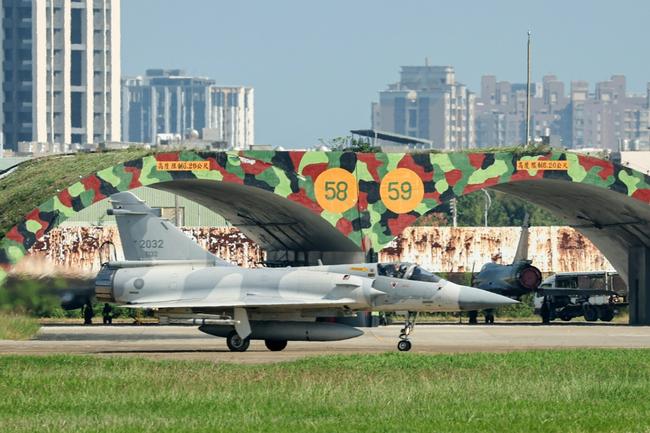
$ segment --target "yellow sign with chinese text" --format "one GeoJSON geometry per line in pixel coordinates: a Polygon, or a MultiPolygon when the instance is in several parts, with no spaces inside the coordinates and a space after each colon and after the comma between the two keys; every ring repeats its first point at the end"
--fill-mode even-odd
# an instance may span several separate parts
{"type": "Polygon", "coordinates": [[[156,161],[156,169],[159,171],[203,171],[210,170],[210,161],[156,161]]]}
{"type": "Polygon", "coordinates": [[[569,168],[569,161],[565,160],[517,160],[517,170],[548,170],[567,171],[569,168]]]}

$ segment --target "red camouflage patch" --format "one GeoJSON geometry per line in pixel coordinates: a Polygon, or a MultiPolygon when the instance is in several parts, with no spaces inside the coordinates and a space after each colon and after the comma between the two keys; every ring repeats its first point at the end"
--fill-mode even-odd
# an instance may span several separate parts
{"type": "Polygon", "coordinates": [[[637,189],[632,195],[633,198],[637,199],[650,204],[650,189],[637,189]]]}
{"type": "Polygon", "coordinates": [[[408,214],[401,214],[396,218],[388,220],[388,226],[391,234],[396,236],[400,234],[403,230],[412,224],[417,218],[416,216],[408,214]]]}
{"type": "Polygon", "coordinates": [[[82,179],[81,182],[84,186],[86,190],[93,190],[94,194],[93,203],[94,203],[103,199],[107,197],[100,192],[101,181],[94,175],[90,175],[82,179]]]}
{"type": "Polygon", "coordinates": [[[65,207],[72,208],[72,198],[67,188],[66,188],[58,194],[59,201],[65,206],[65,207]]]}
{"type": "Polygon", "coordinates": [[[481,153],[471,153],[469,154],[468,155],[468,159],[470,163],[474,168],[479,169],[482,167],[483,162],[485,158],[485,154],[481,153]]]}
{"type": "Polygon", "coordinates": [[[259,160],[254,160],[255,162],[251,164],[241,160],[241,167],[245,174],[251,174],[255,176],[260,174],[271,167],[272,165],[259,160]]]}
{"type": "Polygon", "coordinates": [[[445,173],[445,177],[447,182],[450,186],[455,186],[458,181],[463,178],[463,174],[461,170],[457,169],[454,169],[450,171],[445,173]]]}
{"type": "Polygon", "coordinates": [[[19,243],[24,244],[25,239],[24,238],[20,233],[17,226],[15,226],[6,234],[6,238],[19,243]]]}
{"type": "Polygon", "coordinates": [[[305,153],[305,151],[291,151],[290,153],[289,151],[289,156],[292,162],[294,171],[295,172],[297,173],[300,166],[301,161],[305,153]]]}
{"type": "Polygon", "coordinates": [[[358,161],[365,163],[368,170],[371,175],[375,181],[379,182],[380,180],[378,172],[378,168],[384,164],[377,159],[375,154],[359,153],[357,156],[358,161]]]}
{"type": "Polygon", "coordinates": [[[612,164],[606,161],[601,160],[591,157],[583,156],[581,155],[577,158],[580,164],[588,173],[592,168],[597,167],[602,168],[598,172],[599,177],[603,180],[607,180],[609,176],[613,176],[614,172],[614,168],[612,164]]]}
{"type": "Polygon", "coordinates": [[[304,189],[300,189],[299,192],[288,195],[287,198],[292,201],[300,204],[307,208],[314,213],[320,215],[323,210],[319,204],[308,197],[304,189]]]}
{"type": "Polygon", "coordinates": [[[131,174],[131,180],[129,185],[129,189],[133,189],[142,186],[142,185],[139,179],[141,172],[141,170],[135,167],[124,167],[124,171],[131,174]]]}
{"type": "Polygon", "coordinates": [[[398,168],[405,168],[409,169],[413,171],[424,181],[431,181],[433,177],[433,171],[429,172],[425,171],[424,167],[417,165],[410,154],[406,154],[400,161],[397,165],[398,168]]]}
{"type": "Polygon", "coordinates": [[[314,164],[310,164],[305,167],[302,171],[302,175],[307,177],[311,177],[314,182],[315,182],[319,175],[324,171],[329,168],[329,163],[316,163],[314,164]]]}
{"type": "Polygon", "coordinates": [[[178,161],[179,159],[180,153],[178,152],[171,152],[167,153],[163,153],[155,154],[154,156],[157,162],[158,161],[178,161]]]}
{"type": "Polygon", "coordinates": [[[346,236],[348,236],[353,230],[353,226],[351,222],[345,218],[342,218],[337,221],[336,226],[336,227],[340,232],[346,236]]]}
{"type": "Polygon", "coordinates": [[[499,184],[499,180],[500,178],[501,177],[498,176],[491,178],[480,184],[472,185],[468,185],[464,188],[463,195],[482,189],[499,184]]]}

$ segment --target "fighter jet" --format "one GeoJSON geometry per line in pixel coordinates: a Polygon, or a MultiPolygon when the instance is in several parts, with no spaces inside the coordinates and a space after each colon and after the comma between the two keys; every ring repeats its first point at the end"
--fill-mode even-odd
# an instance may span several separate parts
{"type": "Polygon", "coordinates": [[[116,302],[126,307],[157,310],[161,323],[196,325],[204,333],[225,338],[230,351],[247,351],[251,340],[263,340],[270,351],[284,350],[288,341],[332,341],[352,338],[364,334],[361,330],[339,323],[325,322],[323,318],[342,317],[354,314],[358,311],[406,311],[406,320],[399,336],[398,349],[405,352],[411,349],[410,336],[418,311],[465,311],[490,308],[516,303],[512,299],[475,288],[458,285],[445,280],[415,264],[380,264],[376,263],[288,268],[239,268],[220,259],[205,250],[130,192],[112,194],[110,214],[115,215],[122,244],[125,260],[105,262],[95,279],[96,298],[103,302],[116,302]]]}
{"type": "MultiPolygon", "coordinates": [[[[519,298],[523,295],[537,290],[542,281],[542,275],[539,269],[532,265],[532,261],[527,258],[529,231],[529,215],[525,214],[521,234],[513,262],[507,265],[499,264],[495,262],[486,263],[477,275],[472,278],[472,286],[508,297],[519,298]]],[[[485,323],[494,323],[494,312],[490,309],[485,312],[485,323]]],[[[477,311],[470,311],[469,316],[470,323],[477,323],[477,311]]]]}

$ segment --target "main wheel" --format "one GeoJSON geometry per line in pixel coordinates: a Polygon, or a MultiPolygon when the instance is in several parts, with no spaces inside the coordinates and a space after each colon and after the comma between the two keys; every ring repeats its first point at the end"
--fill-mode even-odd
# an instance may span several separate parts
{"type": "Polygon", "coordinates": [[[599,317],[601,321],[610,322],[614,317],[614,312],[611,308],[605,307],[600,309],[599,313],[599,317]]]}
{"type": "Polygon", "coordinates": [[[468,314],[468,319],[469,324],[477,324],[478,322],[478,312],[476,311],[469,311],[468,314]]]}
{"type": "Polygon", "coordinates": [[[495,318],[493,314],[489,314],[489,313],[485,315],[485,323],[488,324],[494,324],[495,318]]]}
{"type": "Polygon", "coordinates": [[[400,340],[398,343],[397,347],[399,351],[409,351],[411,348],[411,342],[408,340],[400,340]]]}
{"type": "Polygon", "coordinates": [[[287,340],[265,340],[265,346],[271,351],[281,351],[286,348],[287,344],[287,340]]]}
{"type": "Polygon", "coordinates": [[[226,341],[227,345],[230,351],[235,352],[242,352],[246,351],[249,347],[250,343],[250,339],[248,338],[243,339],[238,335],[236,331],[233,331],[227,336],[226,341]]]}

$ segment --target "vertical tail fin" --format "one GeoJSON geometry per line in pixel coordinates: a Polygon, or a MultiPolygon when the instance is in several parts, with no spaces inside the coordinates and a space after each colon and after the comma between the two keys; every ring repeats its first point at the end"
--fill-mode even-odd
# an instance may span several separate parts
{"type": "Polygon", "coordinates": [[[527,260],[527,256],[529,243],[529,230],[530,226],[529,221],[529,216],[527,213],[525,214],[520,237],[515,256],[513,262],[515,262],[523,260],[527,260]]]}
{"type": "Polygon", "coordinates": [[[180,230],[168,221],[161,218],[159,213],[148,206],[131,192],[122,192],[111,195],[110,199],[113,208],[109,209],[108,213],[115,216],[121,240],[125,259],[131,261],[156,260],[190,260],[203,261],[223,265],[228,264],[202,248],[180,230]]]}

